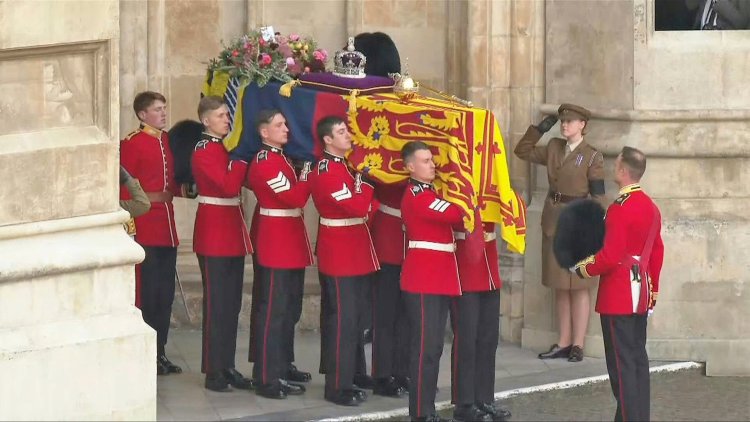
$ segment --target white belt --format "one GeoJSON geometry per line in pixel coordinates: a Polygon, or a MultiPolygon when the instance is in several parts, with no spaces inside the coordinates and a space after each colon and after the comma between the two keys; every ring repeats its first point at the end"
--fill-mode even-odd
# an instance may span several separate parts
{"type": "Polygon", "coordinates": [[[302,209],[298,208],[288,209],[271,209],[260,207],[259,214],[264,216],[279,217],[298,217],[302,216],[302,209]]]}
{"type": "Polygon", "coordinates": [[[199,195],[196,199],[199,203],[206,204],[222,206],[236,206],[240,205],[240,197],[227,198],[223,198],[204,196],[199,195]]]}
{"type": "MultiPolygon", "coordinates": [[[[484,232],[483,234],[485,243],[486,242],[490,242],[496,239],[497,237],[496,233],[494,232],[484,232]]],[[[454,236],[456,240],[465,240],[466,238],[466,233],[464,232],[453,232],[454,236]]]]}
{"type": "Polygon", "coordinates": [[[426,241],[409,241],[407,246],[411,249],[425,249],[438,251],[449,252],[455,252],[456,247],[454,243],[441,243],[426,241]]]}
{"type": "Polygon", "coordinates": [[[332,227],[340,227],[353,226],[363,224],[365,224],[366,220],[365,218],[354,218],[336,219],[326,218],[320,217],[320,224],[325,226],[332,227]]]}
{"type": "Polygon", "coordinates": [[[386,205],[381,203],[379,206],[379,211],[384,213],[385,214],[393,216],[399,218],[401,218],[401,212],[400,210],[386,205]]]}

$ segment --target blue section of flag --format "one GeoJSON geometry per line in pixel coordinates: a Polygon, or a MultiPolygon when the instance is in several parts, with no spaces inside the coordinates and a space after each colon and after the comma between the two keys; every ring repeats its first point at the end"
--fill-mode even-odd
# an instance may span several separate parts
{"type": "Polygon", "coordinates": [[[233,152],[240,156],[246,156],[251,153],[255,154],[260,149],[261,141],[256,128],[256,121],[258,113],[263,109],[278,109],[285,116],[289,130],[289,141],[285,148],[285,155],[294,159],[308,161],[315,161],[315,140],[313,122],[320,92],[299,86],[294,88],[292,96],[288,98],[280,95],[279,90],[281,83],[275,82],[270,82],[260,89],[254,82],[245,88],[242,104],[243,110],[243,132],[240,139],[240,143],[233,152]]]}

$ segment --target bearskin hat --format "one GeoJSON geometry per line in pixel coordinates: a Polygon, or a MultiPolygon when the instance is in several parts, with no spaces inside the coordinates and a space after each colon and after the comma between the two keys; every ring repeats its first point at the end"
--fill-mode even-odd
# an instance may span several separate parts
{"type": "Polygon", "coordinates": [[[169,143],[174,159],[175,181],[178,185],[186,183],[191,184],[195,182],[192,174],[191,165],[191,158],[196,145],[201,140],[201,135],[204,129],[203,125],[198,121],[186,119],[177,123],[168,131],[169,143]]]}
{"type": "Polygon", "coordinates": [[[355,36],[354,41],[354,48],[366,56],[365,74],[369,75],[388,77],[388,73],[401,73],[401,67],[400,56],[396,46],[392,39],[386,34],[382,32],[375,32],[373,33],[361,33],[355,36]]]}
{"type": "Polygon", "coordinates": [[[569,268],[585,258],[598,252],[603,246],[605,230],[605,225],[604,221],[605,211],[599,203],[591,199],[580,199],[567,204],[560,213],[553,242],[553,248],[554,254],[560,266],[564,268],[569,268]]]}

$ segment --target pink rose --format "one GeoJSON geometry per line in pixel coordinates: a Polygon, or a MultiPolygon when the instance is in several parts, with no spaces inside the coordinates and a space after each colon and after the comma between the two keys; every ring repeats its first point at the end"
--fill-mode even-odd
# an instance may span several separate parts
{"type": "Polygon", "coordinates": [[[271,56],[267,54],[263,53],[261,56],[261,64],[266,66],[270,64],[271,64],[272,60],[271,56]]]}
{"type": "Polygon", "coordinates": [[[293,66],[295,64],[295,60],[291,57],[288,57],[286,60],[287,67],[288,66],[293,66]]]}
{"type": "Polygon", "coordinates": [[[313,53],[313,58],[317,60],[324,61],[325,57],[323,53],[319,50],[315,50],[313,53]]]}
{"type": "Polygon", "coordinates": [[[298,41],[300,39],[300,35],[298,34],[290,34],[289,36],[289,40],[294,41],[298,41]]]}

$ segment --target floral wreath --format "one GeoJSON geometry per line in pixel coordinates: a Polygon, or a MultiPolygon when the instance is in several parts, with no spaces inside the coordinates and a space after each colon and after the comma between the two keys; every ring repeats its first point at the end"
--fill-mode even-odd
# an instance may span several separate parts
{"type": "Polygon", "coordinates": [[[268,83],[272,78],[284,82],[288,82],[299,77],[302,73],[315,72],[324,72],[329,56],[325,49],[318,48],[314,38],[293,33],[285,36],[278,32],[272,36],[264,35],[263,30],[254,30],[225,45],[217,58],[209,60],[208,71],[228,72],[231,77],[238,77],[257,84],[261,87],[268,83]]]}

